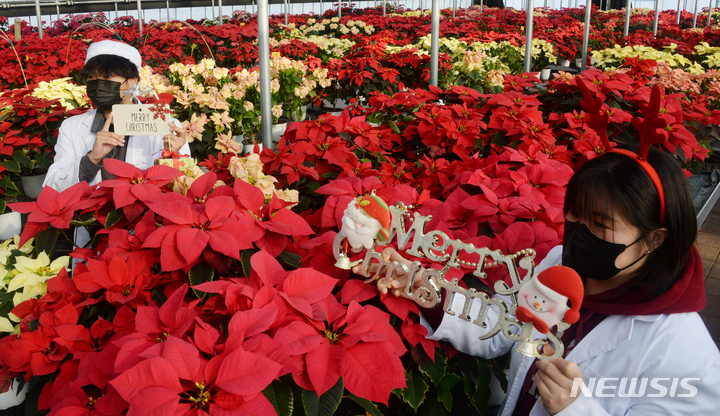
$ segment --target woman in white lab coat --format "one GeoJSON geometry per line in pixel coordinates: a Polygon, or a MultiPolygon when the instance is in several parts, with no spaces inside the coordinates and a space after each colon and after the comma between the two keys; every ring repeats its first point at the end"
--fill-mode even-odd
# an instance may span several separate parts
{"type": "Polygon", "coordinates": [[[170,125],[172,133],[167,136],[136,136],[124,137],[113,132],[112,119],[112,106],[116,104],[133,104],[133,97],[127,93],[129,88],[138,82],[141,59],[139,52],[132,46],[117,41],[105,40],[91,44],[89,48],[82,73],[87,82],[87,93],[96,108],[86,113],[69,118],[62,123],[55,149],[56,155],[53,163],[48,170],[44,184],[61,191],[83,180],[93,184],[112,177],[103,167],[102,161],[106,158],[116,158],[132,164],[141,169],[149,168],[159,156],[163,149],[167,148],[179,153],[189,154],[190,150],[186,140],[185,132],[178,121],[173,119],[170,125]]]}
{"type": "MultiPolygon", "coordinates": [[[[672,157],[652,148],[647,156],[639,158],[631,152],[609,152],[586,163],[572,177],[567,189],[565,204],[566,221],[563,245],[553,249],[536,269],[536,274],[553,265],[563,264],[576,270],[585,283],[585,295],[579,320],[560,336],[566,348],[564,357],[542,362],[515,352],[517,345],[500,334],[482,342],[477,338],[489,330],[459,318],[434,311],[426,313],[422,323],[429,329],[429,338],[451,342],[456,349],[475,356],[491,358],[512,352],[507,395],[499,413],[504,416],[537,415],[720,415],[720,353],[698,314],[706,302],[701,258],[693,245],[697,230],[694,207],[685,176],[672,157]],[[584,390],[577,385],[573,394],[575,379],[584,379],[584,390]]],[[[404,282],[399,278],[386,285],[379,283],[380,292],[397,294],[404,282]]],[[[386,249],[383,254],[386,259],[408,262],[391,249],[386,249]]],[[[491,308],[486,318],[487,328],[493,328],[498,313],[491,308]]],[[[461,310],[464,298],[457,294],[453,310],[461,310]]],[[[476,316],[480,307],[477,301],[469,315],[476,316]]]]}

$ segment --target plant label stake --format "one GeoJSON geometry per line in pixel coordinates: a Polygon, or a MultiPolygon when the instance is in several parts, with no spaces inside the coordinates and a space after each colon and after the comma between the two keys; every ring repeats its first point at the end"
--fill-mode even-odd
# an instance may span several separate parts
{"type": "Polygon", "coordinates": [[[374,283],[381,279],[387,281],[401,277],[407,278],[399,296],[413,301],[423,308],[433,308],[442,302],[444,312],[468,321],[488,331],[478,339],[485,340],[501,333],[510,340],[521,342],[519,353],[545,360],[563,356],[564,346],[555,333],[545,330],[546,338],[532,340],[532,329],[546,329],[537,318],[533,319],[532,311],[538,314],[545,313],[544,309],[532,302],[522,308],[518,316],[518,296],[523,297],[526,291],[535,296],[539,293],[545,296],[546,305],[552,298],[554,302],[554,317],[563,316],[564,321],[546,320],[545,325],[549,328],[556,324],[560,332],[569,326],[568,321],[575,322],[568,310],[567,302],[563,303],[563,296],[571,301],[571,310],[579,309],[581,300],[577,302],[577,290],[571,291],[563,286],[560,290],[553,284],[548,283],[558,271],[550,272],[551,279],[527,284],[525,290],[520,293],[525,283],[533,276],[535,251],[531,249],[522,250],[514,254],[507,255],[498,250],[476,247],[458,240],[451,239],[443,232],[436,230],[426,232],[425,227],[431,216],[423,216],[416,212],[411,218],[406,206],[401,203],[387,208],[387,214],[382,210],[384,202],[373,194],[351,201],[342,219],[342,226],[333,243],[333,253],[337,261],[336,266],[347,269],[360,264],[359,274],[366,278],[365,283],[374,283]],[[485,267],[506,266],[511,280],[510,287],[503,279],[495,283],[494,289],[497,294],[510,297],[510,303],[472,288],[468,289],[459,286],[457,277],[450,282],[444,277],[449,269],[464,266],[475,268],[473,275],[482,279],[486,277],[485,267]],[[397,238],[398,250],[404,250],[412,237],[412,243],[406,254],[442,264],[442,269],[427,269],[420,273],[421,265],[419,261],[415,261],[408,266],[394,261],[386,262],[376,248],[387,244],[393,237],[397,238]],[[491,306],[499,311],[499,318],[491,329],[484,320],[491,306]],[[348,245],[355,252],[365,251],[365,258],[351,263],[348,253],[348,245]],[[458,294],[466,298],[460,311],[452,310],[453,300],[458,294]],[[475,299],[480,302],[480,308],[475,316],[469,315],[475,299]],[[554,350],[553,355],[542,355],[543,345],[551,345],[554,350]],[[518,266],[525,271],[525,279],[521,278],[518,266]],[[459,259],[464,258],[477,258],[473,262],[459,259]],[[406,229],[406,220],[413,224],[406,229]],[[448,296],[442,298],[442,288],[448,296]],[[377,267],[371,272],[373,264],[377,267]],[[551,290],[544,290],[552,285],[551,290]]]}

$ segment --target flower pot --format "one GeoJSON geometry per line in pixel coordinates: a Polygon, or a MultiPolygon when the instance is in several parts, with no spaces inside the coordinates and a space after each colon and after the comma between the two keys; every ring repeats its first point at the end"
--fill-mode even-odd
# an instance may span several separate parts
{"type": "MultiPolygon", "coordinates": [[[[254,150],[255,144],[243,144],[243,155],[246,155],[254,153],[254,150]]],[[[262,152],[263,148],[263,144],[258,143],[257,146],[258,144],[259,150],[258,148],[258,153],[262,152]]]]}
{"type": "Polygon", "coordinates": [[[570,67],[570,61],[566,59],[562,59],[560,62],[560,66],[565,67],[570,67]]]}
{"type": "Polygon", "coordinates": [[[576,58],[574,62],[576,67],[579,68],[583,67],[582,66],[582,59],[580,58],[576,58]]]}
{"type": "Polygon", "coordinates": [[[46,173],[41,173],[43,174],[28,176],[21,176],[22,184],[24,192],[27,197],[31,199],[37,199],[39,195],[43,188],[43,183],[46,177],[46,173]]]}
{"type": "Polygon", "coordinates": [[[19,405],[23,403],[25,399],[26,394],[29,389],[29,383],[25,383],[21,390],[19,388],[19,383],[13,378],[10,388],[7,392],[0,394],[0,410],[5,410],[19,405]]]}
{"type": "Polygon", "coordinates": [[[551,72],[550,68],[545,68],[540,71],[540,78],[542,81],[546,81],[549,79],[551,72]]]}
{"type": "Polygon", "coordinates": [[[286,130],[287,128],[287,123],[281,123],[277,124],[273,124],[272,127],[272,140],[275,142],[279,142],[282,136],[286,130]]]}
{"type": "Polygon", "coordinates": [[[347,107],[348,103],[344,100],[338,98],[333,101],[335,102],[331,102],[327,100],[323,99],[322,104],[323,102],[323,108],[330,111],[335,110],[340,111],[347,107]]]}
{"type": "Polygon", "coordinates": [[[306,105],[305,105],[290,112],[290,116],[293,121],[302,121],[306,119],[308,106],[306,105]]]}
{"type": "Polygon", "coordinates": [[[0,240],[5,240],[10,239],[17,235],[21,234],[22,227],[22,223],[21,214],[18,212],[8,212],[0,215],[0,240]]]}

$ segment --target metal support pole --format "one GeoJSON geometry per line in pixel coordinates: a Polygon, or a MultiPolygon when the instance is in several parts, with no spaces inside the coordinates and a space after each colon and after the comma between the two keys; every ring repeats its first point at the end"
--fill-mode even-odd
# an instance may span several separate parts
{"type": "Polygon", "coordinates": [[[386,17],[386,6],[387,0],[383,0],[383,17],[386,17]]]}
{"type": "Polygon", "coordinates": [[[693,24],[692,28],[694,29],[696,28],[698,11],[698,0],[695,0],[694,13],[693,24]]]}
{"type": "Polygon", "coordinates": [[[484,1],[486,0],[481,0],[480,9],[480,13],[483,13],[484,5],[484,1]]]}
{"type": "Polygon", "coordinates": [[[526,23],[525,53],[524,64],[524,72],[530,72],[531,68],[532,58],[531,53],[532,49],[533,29],[533,16],[534,4],[533,0],[527,0],[527,5],[526,12],[527,16],[526,23]]]}
{"type": "Polygon", "coordinates": [[[439,0],[432,0],[431,5],[431,72],[430,85],[434,86],[438,86],[438,71],[439,49],[439,22],[440,18],[439,5],[439,0]]]}
{"type": "Polygon", "coordinates": [[[339,0],[338,3],[338,17],[339,19],[342,18],[342,0],[339,0]]]}
{"type": "Polygon", "coordinates": [[[629,27],[631,11],[631,2],[632,1],[628,0],[626,2],[626,13],[625,18],[624,33],[623,38],[626,38],[629,34],[629,27]]]}
{"type": "Polygon", "coordinates": [[[42,41],[43,38],[42,23],[42,18],[40,8],[39,0],[35,0],[35,6],[38,24],[38,29],[39,37],[42,41]]]}
{"type": "Polygon", "coordinates": [[[421,17],[424,11],[424,0],[419,0],[420,1],[420,5],[421,17]]]}
{"type": "Polygon", "coordinates": [[[218,15],[220,24],[222,24],[223,8],[222,0],[218,0],[218,10],[219,14],[218,15]]]}
{"type": "Polygon", "coordinates": [[[56,0],[55,6],[56,4],[56,10],[57,18],[58,22],[60,19],[59,4],[56,0]]]}
{"type": "Polygon", "coordinates": [[[582,60],[581,71],[585,71],[587,68],[587,63],[588,45],[589,39],[590,23],[592,4],[590,0],[586,0],[585,22],[582,52],[582,60]]]}
{"type": "Polygon", "coordinates": [[[713,4],[713,0],[710,0],[709,3],[708,19],[707,24],[708,27],[711,26],[712,20],[713,4]]]}
{"type": "Polygon", "coordinates": [[[117,20],[119,16],[118,17],[118,12],[117,1],[114,2],[115,14],[116,12],[115,19],[117,20]]]}
{"type": "Polygon", "coordinates": [[[284,22],[286,26],[288,23],[288,5],[287,0],[284,0],[283,4],[284,6],[284,22]]]}
{"type": "Polygon", "coordinates": [[[22,21],[23,20],[18,17],[17,16],[14,20],[14,37],[16,42],[20,42],[22,37],[21,32],[21,25],[22,21]]]}
{"type": "Polygon", "coordinates": [[[453,10],[452,17],[455,18],[457,5],[457,0],[453,0],[453,10]]]}
{"type": "Polygon", "coordinates": [[[171,21],[170,13],[169,0],[166,0],[166,4],[167,18],[168,22],[171,21]]]}
{"type": "Polygon", "coordinates": [[[261,112],[262,116],[261,126],[263,147],[272,149],[272,107],[271,88],[270,65],[269,28],[268,5],[268,0],[258,0],[258,39],[259,59],[261,112]]]}
{"type": "Polygon", "coordinates": [[[140,37],[142,37],[143,27],[143,17],[141,4],[141,0],[137,0],[138,15],[139,33],[140,37]]]}
{"type": "Polygon", "coordinates": [[[653,25],[653,31],[654,37],[657,37],[658,24],[659,18],[659,0],[655,0],[654,20],[653,25]]]}
{"type": "Polygon", "coordinates": [[[676,24],[679,24],[680,22],[681,5],[681,1],[683,0],[678,0],[678,3],[676,15],[676,24]]]}

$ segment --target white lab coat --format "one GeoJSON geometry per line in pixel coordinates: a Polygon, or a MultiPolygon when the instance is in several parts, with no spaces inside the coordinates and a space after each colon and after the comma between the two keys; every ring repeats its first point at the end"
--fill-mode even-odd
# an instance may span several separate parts
{"type": "MultiPolygon", "coordinates": [[[[80,161],[86,154],[92,150],[96,135],[90,131],[96,112],[95,108],[83,114],[72,117],[64,121],[60,128],[57,143],[55,147],[56,155],[48,171],[43,186],[50,186],[58,191],[62,191],[79,182],[78,178],[80,161]]],[[[159,158],[164,147],[163,136],[130,136],[126,141],[127,148],[125,161],[141,169],[146,169],[153,165],[155,159],[159,158]]],[[[187,142],[178,153],[185,154],[190,154],[190,149],[187,142]]],[[[99,171],[91,185],[101,181],[101,175],[99,171]]],[[[175,124],[181,126],[177,120],[172,119],[175,124]]]]}
{"type": "MultiPolygon", "coordinates": [[[[649,379],[645,397],[596,397],[597,390],[592,390],[592,398],[578,392],[578,399],[557,415],[636,415],[640,416],[659,415],[709,415],[716,416],[720,414],[720,353],[697,312],[665,315],[625,316],[609,316],[583,338],[565,358],[577,364],[586,382],[591,378],[620,378],[701,378],[687,382],[698,390],[695,397],[670,397],[672,380],[657,381],[668,389],[665,397],[646,397],[659,392],[651,387],[649,379]]],[[[458,350],[478,357],[493,358],[512,351],[507,395],[499,414],[503,416],[511,416],[520,396],[526,375],[534,359],[514,351],[518,345],[499,334],[485,341],[479,341],[477,337],[488,331],[457,317],[445,314],[442,323],[435,331],[423,320],[429,332],[428,338],[449,341],[458,350]]],[[[536,269],[536,273],[561,262],[562,246],[552,249],[536,269]]],[[[486,320],[489,329],[493,327],[499,313],[491,307],[486,320]]],[[[539,398],[530,415],[548,415],[539,398]]],[[[457,295],[453,305],[454,310],[461,310],[465,297],[457,295]]],[[[677,383],[676,395],[691,392],[677,383]]],[[[477,300],[469,316],[476,316],[479,309],[477,300]]],[[[619,380],[608,380],[605,386],[619,386],[619,380]]],[[[611,387],[603,393],[613,393],[611,387]]],[[[534,338],[540,334],[533,331],[534,338]]]]}

